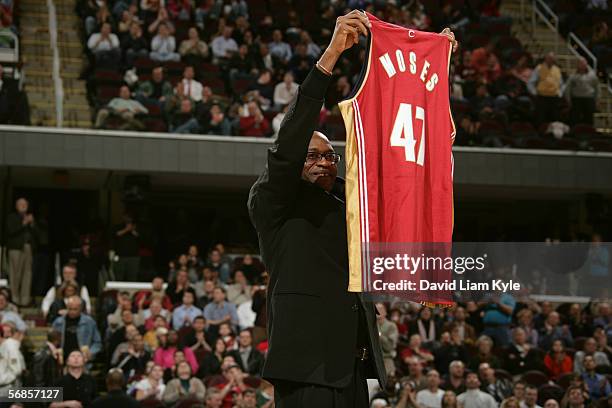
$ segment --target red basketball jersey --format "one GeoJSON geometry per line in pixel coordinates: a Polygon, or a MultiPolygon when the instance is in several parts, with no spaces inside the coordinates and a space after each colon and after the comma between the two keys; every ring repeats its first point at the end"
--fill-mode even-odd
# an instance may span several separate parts
{"type": "Polygon", "coordinates": [[[381,21],[368,13],[371,24],[367,53],[366,64],[350,98],[339,103],[347,131],[346,160],[347,226],[348,230],[350,275],[349,291],[372,290],[372,279],[365,266],[372,263],[368,258],[368,247],[399,243],[451,243],[453,225],[452,146],[455,130],[450,111],[449,96],[449,65],[452,45],[445,35],[409,29],[381,21]]]}

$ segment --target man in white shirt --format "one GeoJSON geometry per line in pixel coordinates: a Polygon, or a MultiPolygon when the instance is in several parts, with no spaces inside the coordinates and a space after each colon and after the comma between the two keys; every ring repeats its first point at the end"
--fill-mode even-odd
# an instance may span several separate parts
{"type": "MultiPolygon", "coordinates": [[[[57,289],[62,284],[51,287],[46,294],[42,302],[41,307],[45,319],[55,298],[57,289]]],[[[62,283],[69,281],[76,281],[77,271],[76,267],[73,263],[69,263],[63,266],[62,273],[62,283]]],[[[91,312],[91,303],[89,293],[87,287],[83,285],[80,291],[80,296],[82,300],[86,306],[86,311],[89,315],[91,312]]]]}
{"type": "Polygon", "coordinates": [[[92,34],[89,39],[87,45],[91,52],[94,54],[97,64],[112,67],[116,67],[119,63],[121,58],[120,45],[119,40],[116,34],[112,33],[111,26],[109,23],[103,23],[100,32],[92,34]]]}
{"type": "Polygon", "coordinates": [[[216,59],[228,59],[233,53],[238,51],[238,46],[236,42],[232,37],[233,28],[230,26],[226,26],[223,31],[223,34],[213,39],[211,43],[211,47],[213,55],[216,59]]]}
{"type": "Polygon", "coordinates": [[[161,23],[158,28],[158,33],[152,40],[150,58],[153,60],[162,62],[165,61],[180,61],[180,54],[176,53],[176,42],[174,36],[170,35],[168,27],[165,23],[161,23]]]}
{"type": "Polygon", "coordinates": [[[478,378],[478,374],[474,372],[469,372],[466,377],[466,391],[457,397],[458,402],[465,408],[497,408],[498,404],[492,396],[479,390],[481,384],[478,378]]]}
{"type": "Polygon", "coordinates": [[[290,103],[293,99],[297,93],[299,87],[297,83],[294,82],[294,75],[290,72],[286,72],[283,78],[283,82],[276,85],[274,93],[274,102],[277,108],[279,108],[290,103]]]}
{"type": "Polygon", "coordinates": [[[417,402],[421,408],[440,408],[441,406],[444,391],[439,388],[440,382],[440,376],[438,372],[434,368],[427,373],[427,388],[417,392],[416,397],[417,402]]]}
{"type": "Polygon", "coordinates": [[[203,87],[201,83],[194,79],[195,74],[193,66],[185,66],[182,82],[183,86],[183,94],[191,99],[195,102],[200,102],[202,99],[203,87]]]}

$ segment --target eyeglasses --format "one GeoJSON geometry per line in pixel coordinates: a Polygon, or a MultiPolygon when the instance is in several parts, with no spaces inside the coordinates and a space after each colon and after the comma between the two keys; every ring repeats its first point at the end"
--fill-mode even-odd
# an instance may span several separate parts
{"type": "Polygon", "coordinates": [[[306,156],[306,163],[313,164],[317,163],[323,159],[323,158],[327,161],[333,164],[336,164],[340,161],[341,157],[339,154],[332,152],[321,153],[315,152],[308,152],[306,156]]]}

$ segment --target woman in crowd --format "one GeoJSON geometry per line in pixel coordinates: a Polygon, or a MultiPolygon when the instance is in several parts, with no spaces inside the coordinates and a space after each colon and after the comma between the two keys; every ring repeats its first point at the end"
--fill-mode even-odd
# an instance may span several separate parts
{"type": "Polygon", "coordinates": [[[178,349],[183,352],[186,360],[190,365],[193,372],[197,372],[199,365],[191,349],[178,344],[178,335],[176,331],[171,330],[164,334],[161,330],[158,339],[159,346],[155,352],[154,357],[154,362],[159,365],[164,369],[171,368],[176,365],[175,357],[175,353],[178,349]]]}
{"type": "MultiPolygon", "coordinates": [[[[56,297],[54,301],[51,305],[47,317],[47,323],[51,324],[57,317],[65,315],[67,311],[67,308],[64,300],[72,296],[76,296],[80,293],[80,289],[76,281],[65,281],[57,290],[56,297]]],[[[82,301],[83,312],[86,304],[82,301]]]]}
{"type": "Polygon", "coordinates": [[[552,349],[547,353],[544,359],[544,364],[549,375],[552,380],[556,380],[564,374],[573,372],[573,361],[571,356],[566,353],[564,345],[561,340],[555,340],[552,345],[552,349]]]}
{"type": "Polygon", "coordinates": [[[176,377],[167,383],[167,385],[163,394],[163,402],[169,405],[174,404],[180,400],[188,398],[193,398],[199,400],[203,400],[206,389],[204,385],[200,379],[193,377],[191,367],[185,360],[177,364],[175,369],[176,377]]]}
{"type": "Polygon", "coordinates": [[[457,400],[457,396],[454,392],[449,390],[444,392],[441,403],[441,408],[459,408],[459,406],[457,400]]]}
{"type": "Polygon", "coordinates": [[[212,353],[207,353],[203,360],[201,361],[201,365],[197,375],[199,378],[203,378],[221,373],[221,364],[227,350],[224,341],[219,337],[214,344],[214,349],[212,353]]]}
{"type": "Polygon", "coordinates": [[[163,376],[163,369],[160,365],[156,364],[152,366],[152,367],[145,378],[138,382],[135,387],[136,391],[135,398],[139,401],[152,398],[161,400],[165,387],[162,376],[163,376]]]}

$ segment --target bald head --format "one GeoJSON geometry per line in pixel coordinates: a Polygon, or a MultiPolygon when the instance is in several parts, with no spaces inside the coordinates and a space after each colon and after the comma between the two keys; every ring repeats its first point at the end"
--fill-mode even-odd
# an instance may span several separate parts
{"type": "Polygon", "coordinates": [[[302,178],[309,182],[317,185],[327,191],[331,191],[337,175],[337,161],[339,157],[335,156],[335,152],[328,138],[322,132],[314,131],[308,147],[308,152],[305,161],[302,174],[302,178]]]}

